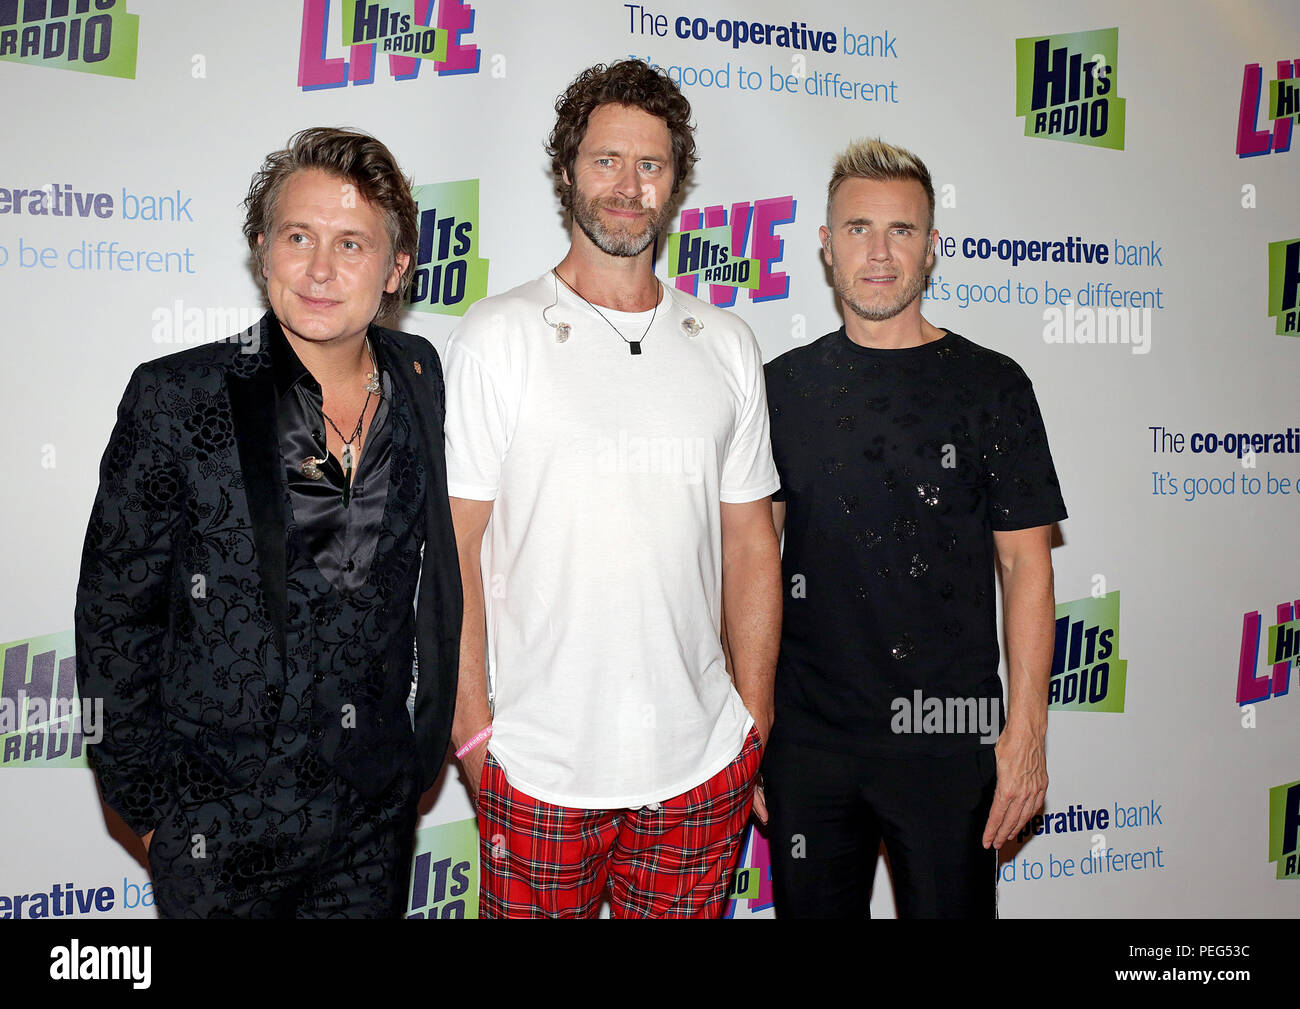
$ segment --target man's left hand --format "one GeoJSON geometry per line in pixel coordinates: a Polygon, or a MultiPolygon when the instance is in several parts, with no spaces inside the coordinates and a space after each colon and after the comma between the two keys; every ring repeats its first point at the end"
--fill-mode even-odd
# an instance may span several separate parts
{"type": "MultiPolygon", "coordinates": [[[[768,816],[760,769],[754,791],[752,802],[752,810],[759,823],[766,826],[768,820],[768,816]]],[[[755,716],[754,726],[760,737],[760,755],[759,759],[760,767],[770,733],[773,719],[770,715],[765,717],[755,716]]]]}
{"type": "Polygon", "coordinates": [[[1000,737],[995,747],[997,786],[989,817],[983,834],[982,845],[998,849],[1021,829],[1043,802],[1048,786],[1044,737],[1029,731],[1018,731],[1008,728],[1000,737]]]}

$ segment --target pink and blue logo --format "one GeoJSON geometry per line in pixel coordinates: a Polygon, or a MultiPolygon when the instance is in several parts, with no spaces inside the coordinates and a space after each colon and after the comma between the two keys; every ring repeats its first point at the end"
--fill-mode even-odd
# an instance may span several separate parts
{"type": "Polygon", "coordinates": [[[762,302],[789,298],[790,276],[774,269],[784,258],[784,240],[776,234],[776,227],[795,221],[797,205],[793,195],[746,202],[734,202],[728,207],[721,204],[682,210],[679,219],[679,231],[668,236],[669,276],[674,279],[678,289],[702,298],[719,307],[733,307],[740,288],[748,289],[750,301],[762,302]],[[702,282],[708,285],[707,295],[699,291],[702,282]]]}
{"type": "Polygon", "coordinates": [[[1276,77],[1264,86],[1263,71],[1259,62],[1245,65],[1243,73],[1236,146],[1237,156],[1243,158],[1288,152],[1291,148],[1293,125],[1300,115],[1300,81],[1296,80],[1300,60],[1277,60],[1276,77]],[[1260,129],[1260,106],[1264,107],[1265,119],[1260,129]]]}
{"type": "Polygon", "coordinates": [[[303,92],[374,83],[381,55],[387,57],[387,74],[396,82],[416,79],[427,61],[439,77],[479,73],[482,51],[466,38],[474,29],[475,11],[465,0],[436,0],[419,0],[341,0],[337,5],[328,0],[304,0],[298,83],[303,92]],[[345,56],[328,56],[332,25],[345,56]]]}

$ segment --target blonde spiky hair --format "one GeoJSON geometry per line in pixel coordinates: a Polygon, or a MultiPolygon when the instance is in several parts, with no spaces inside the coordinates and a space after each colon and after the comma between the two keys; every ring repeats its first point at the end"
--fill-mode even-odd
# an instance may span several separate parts
{"type": "Polygon", "coordinates": [[[929,171],[920,158],[910,151],[887,143],[877,137],[853,141],[835,160],[827,198],[827,224],[830,225],[830,208],[836,191],[847,178],[859,178],[874,181],[900,181],[913,180],[919,182],[925,191],[928,201],[930,221],[927,231],[934,227],[934,190],[929,171]]]}

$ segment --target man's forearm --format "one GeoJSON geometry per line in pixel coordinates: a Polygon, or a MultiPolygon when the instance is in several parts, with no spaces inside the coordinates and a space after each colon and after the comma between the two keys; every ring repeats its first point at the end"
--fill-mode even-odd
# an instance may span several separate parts
{"type": "Polygon", "coordinates": [[[1020,563],[1004,575],[1004,620],[1008,654],[1008,687],[1007,730],[1016,734],[1025,733],[1041,739],[1046,733],[1048,690],[1054,643],[1054,615],[1053,576],[1050,557],[1044,562],[1020,563]]]}
{"type": "Polygon", "coordinates": [[[471,563],[462,563],[463,617],[460,645],[459,673],[456,705],[452,730],[453,746],[459,748],[492,720],[487,688],[485,604],[479,563],[476,556],[471,563]]]}
{"type": "Polygon", "coordinates": [[[760,733],[765,739],[772,720],[774,679],[781,632],[782,603],[779,549],[774,534],[770,541],[752,546],[723,564],[723,595],[726,636],[737,690],[751,714],[760,725],[760,733]]]}

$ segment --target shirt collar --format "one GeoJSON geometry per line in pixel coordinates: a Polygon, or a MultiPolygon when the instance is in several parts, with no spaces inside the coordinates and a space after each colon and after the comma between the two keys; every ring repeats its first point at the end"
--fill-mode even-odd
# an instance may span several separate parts
{"type": "MultiPolygon", "coordinates": [[[[301,382],[305,382],[307,388],[320,392],[319,384],[299,358],[285,336],[278,320],[272,312],[268,312],[266,318],[266,330],[277,396],[283,397],[301,382]]],[[[376,333],[376,327],[372,324],[368,331],[376,367],[382,372],[387,369],[386,349],[376,333]]]]}

